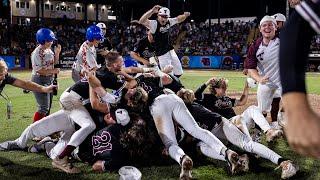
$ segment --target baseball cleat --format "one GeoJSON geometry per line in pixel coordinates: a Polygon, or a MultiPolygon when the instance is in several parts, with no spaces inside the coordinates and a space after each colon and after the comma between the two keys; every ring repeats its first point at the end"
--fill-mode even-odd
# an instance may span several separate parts
{"type": "Polygon", "coordinates": [[[192,179],[192,175],[191,174],[193,165],[193,161],[192,160],[189,156],[185,155],[184,155],[181,160],[181,169],[180,178],[178,179],[184,180],[188,180],[192,179]]]}
{"type": "Polygon", "coordinates": [[[240,170],[243,172],[248,172],[249,170],[249,158],[247,154],[242,154],[244,155],[239,156],[238,163],[241,167],[240,170]]]}
{"type": "Polygon", "coordinates": [[[226,154],[225,158],[227,162],[228,166],[228,168],[229,172],[233,175],[239,172],[240,172],[240,167],[242,167],[238,164],[239,156],[237,153],[229,149],[226,150],[226,154]]]}
{"type": "Polygon", "coordinates": [[[62,159],[61,159],[58,157],[57,156],[54,160],[53,158],[52,165],[53,167],[61,170],[69,174],[75,174],[80,173],[80,169],[77,169],[79,168],[73,166],[72,164],[68,162],[68,157],[66,156],[62,159]]]}
{"type": "Polygon", "coordinates": [[[278,112],[277,119],[279,125],[282,129],[286,124],[287,122],[284,115],[284,112],[278,112]]]}
{"type": "Polygon", "coordinates": [[[34,153],[38,153],[44,151],[45,149],[45,143],[52,142],[54,141],[48,136],[44,138],[40,141],[38,143],[34,144],[28,148],[28,152],[34,153]]]}
{"type": "Polygon", "coordinates": [[[252,140],[255,142],[260,143],[261,141],[262,132],[260,130],[256,129],[254,129],[254,131],[251,136],[252,140]]]}
{"type": "Polygon", "coordinates": [[[23,148],[19,147],[15,141],[5,141],[7,142],[0,143],[0,151],[4,151],[15,150],[23,150],[23,148]]]}
{"type": "Polygon", "coordinates": [[[271,123],[270,126],[271,128],[276,129],[282,129],[282,128],[279,123],[279,121],[275,121],[271,123]]]}
{"type": "Polygon", "coordinates": [[[278,129],[274,129],[272,128],[268,130],[266,134],[266,141],[269,142],[270,142],[279,137],[283,134],[283,131],[278,129]]]}
{"type": "Polygon", "coordinates": [[[281,179],[287,179],[295,175],[296,173],[299,169],[298,165],[292,164],[294,163],[290,160],[285,161],[281,162],[279,166],[276,169],[282,168],[281,179]]]}

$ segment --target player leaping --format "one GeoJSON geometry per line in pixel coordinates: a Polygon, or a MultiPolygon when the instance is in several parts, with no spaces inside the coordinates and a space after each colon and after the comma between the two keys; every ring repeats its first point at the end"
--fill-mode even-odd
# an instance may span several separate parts
{"type": "Polygon", "coordinates": [[[140,18],[139,23],[147,27],[151,32],[154,38],[156,51],[155,53],[159,62],[158,62],[162,71],[166,65],[173,65],[173,74],[179,78],[183,73],[182,67],[179,59],[177,55],[174,50],[173,46],[170,44],[170,40],[169,29],[174,25],[185,21],[188,16],[190,16],[190,12],[183,12],[185,13],[174,18],[170,18],[170,11],[168,8],[159,6],[160,5],[156,5],[148,11],[140,18]],[[148,20],[152,15],[157,13],[157,20],[148,20]]]}

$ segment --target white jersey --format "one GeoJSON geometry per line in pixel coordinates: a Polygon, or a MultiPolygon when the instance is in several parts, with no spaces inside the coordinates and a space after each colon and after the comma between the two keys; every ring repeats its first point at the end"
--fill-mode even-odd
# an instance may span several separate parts
{"type": "MultiPolygon", "coordinates": [[[[178,23],[178,19],[176,18],[168,18],[168,22],[170,22],[165,25],[165,26],[160,28],[160,32],[164,33],[167,32],[168,32],[169,28],[173,26],[178,23]]],[[[154,34],[156,32],[158,24],[157,20],[149,20],[150,28],[151,33],[154,34]]]]}
{"type": "Polygon", "coordinates": [[[37,75],[37,71],[41,69],[53,69],[54,67],[54,53],[50,48],[48,49],[43,49],[45,48],[41,45],[38,45],[32,53],[31,55],[32,71],[32,75],[37,75]]]}
{"type": "Polygon", "coordinates": [[[280,40],[279,38],[274,38],[276,39],[271,40],[267,46],[263,45],[263,43],[261,43],[258,50],[256,54],[256,58],[258,59],[257,67],[260,75],[269,77],[269,81],[267,84],[268,86],[281,87],[280,75],[279,60],[280,40]]]}
{"type": "Polygon", "coordinates": [[[76,57],[76,61],[74,64],[73,68],[78,71],[81,71],[82,67],[80,66],[83,66],[87,68],[95,68],[95,67],[99,68],[99,67],[96,60],[96,50],[94,46],[90,47],[88,44],[88,41],[85,41],[81,46],[78,52],[76,57]]]}

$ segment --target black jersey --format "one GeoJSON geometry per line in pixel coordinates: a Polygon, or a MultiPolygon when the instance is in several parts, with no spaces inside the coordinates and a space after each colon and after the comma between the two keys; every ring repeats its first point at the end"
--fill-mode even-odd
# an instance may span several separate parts
{"type": "Polygon", "coordinates": [[[123,147],[120,142],[121,134],[125,132],[125,128],[120,125],[116,124],[115,125],[111,125],[100,130],[96,131],[86,138],[86,140],[79,146],[79,150],[78,155],[81,160],[92,164],[99,160],[105,161],[105,168],[109,170],[118,168],[125,164],[128,157],[127,151],[123,147]]]}
{"type": "Polygon", "coordinates": [[[156,51],[156,55],[159,56],[163,55],[169,51],[175,48],[170,44],[170,39],[169,30],[172,25],[172,21],[169,21],[169,19],[165,25],[161,25],[159,21],[157,20],[156,19],[157,24],[155,25],[157,26],[156,29],[155,33],[153,33],[153,37],[155,42],[154,41],[156,51]]]}
{"type": "Polygon", "coordinates": [[[206,93],[203,94],[204,89],[205,91],[206,85],[204,84],[196,90],[195,95],[196,98],[198,103],[199,103],[213,112],[215,112],[228,119],[232,118],[232,117],[236,116],[236,114],[233,108],[235,105],[236,99],[228,97],[229,96],[217,97],[214,94],[206,93]]]}
{"type": "Polygon", "coordinates": [[[137,78],[136,77],[137,85],[143,88],[148,94],[148,105],[151,105],[156,97],[161,96],[159,95],[164,94],[162,84],[161,86],[160,78],[158,77],[146,77],[142,75],[137,78]]]}
{"type": "Polygon", "coordinates": [[[105,59],[100,53],[100,52],[108,50],[109,51],[113,49],[113,48],[109,40],[106,38],[101,44],[100,42],[96,50],[97,54],[97,64],[100,64],[101,66],[105,66],[105,59]]]}
{"type": "MultiPolygon", "coordinates": [[[[119,78],[116,74],[110,71],[109,71],[107,67],[104,66],[99,69],[98,69],[96,73],[96,77],[101,81],[101,85],[105,88],[116,90],[123,86],[124,82],[123,79],[119,78]]],[[[85,80],[81,80],[77,82],[69,89],[79,94],[83,99],[88,99],[89,97],[89,85],[87,81],[85,80]]]]}
{"type": "MultiPolygon", "coordinates": [[[[138,53],[140,56],[141,57],[147,60],[151,57],[155,56],[155,49],[153,44],[149,42],[148,37],[146,37],[142,38],[140,41],[139,40],[136,44],[134,48],[133,52],[138,53]]],[[[140,61],[139,63],[141,64],[140,61]]]]}
{"type": "Polygon", "coordinates": [[[6,84],[11,84],[11,85],[15,82],[16,78],[12,76],[11,76],[8,72],[5,76],[4,80],[1,82],[0,83],[0,95],[3,90],[6,84]]]}
{"type": "Polygon", "coordinates": [[[181,83],[180,79],[173,75],[169,75],[172,79],[173,80],[172,83],[168,84],[169,85],[164,85],[164,88],[167,88],[171,90],[176,93],[182,88],[184,87],[181,83]]]}
{"type": "Polygon", "coordinates": [[[201,105],[195,102],[191,103],[193,104],[186,104],[187,107],[191,114],[194,118],[201,128],[206,129],[210,131],[217,125],[221,123],[222,119],[221,115],[213,112],[201,105]]]}

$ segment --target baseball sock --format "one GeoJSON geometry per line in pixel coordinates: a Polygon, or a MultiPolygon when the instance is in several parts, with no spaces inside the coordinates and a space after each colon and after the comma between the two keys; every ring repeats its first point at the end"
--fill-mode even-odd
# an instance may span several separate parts
{"type": "Polygon", "coordinates": [[[39,120],[40,120],[46,116],[45,114],[39,112],[35,112],[34,115],[33,119],[33,123],[39,120]]]}
{"type": "Polygon", "coordinates": [[[69,145],[66,146],[66,147],[58,157],[60,158],[58,159],[62,159],[66,156],[70,156],[72,152],[73,152],[76,147],[69,145]]]}
{"type": "Polygon", "coordinates": [[[279,158],[277,163],[279,166],[282,162],[287,160],[288,159],[280,158],[279,158]]]}
{"type": "Polygon", "coordinates": [[[272,122],[273,122],[277,121],[277,117],[279,109],[279,106],[281,98],[280,97],[278,98],[273,98],[271,112],[271,118],[272,122]]]}

